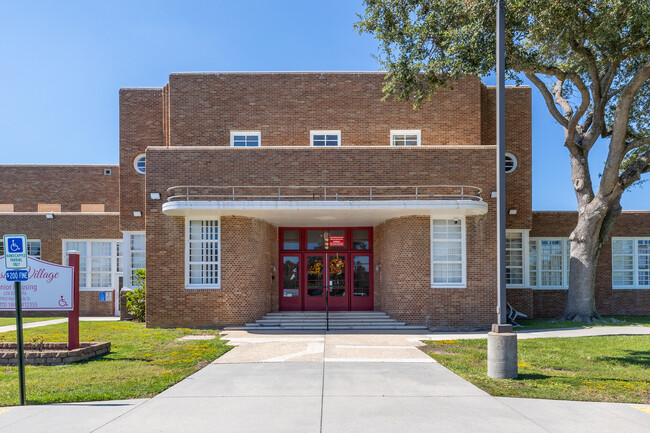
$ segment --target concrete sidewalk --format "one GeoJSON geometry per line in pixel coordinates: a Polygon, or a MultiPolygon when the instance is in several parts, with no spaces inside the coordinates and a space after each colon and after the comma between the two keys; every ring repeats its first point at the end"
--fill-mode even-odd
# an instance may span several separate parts
{"type": "Polygon", "coordinates": [[[46,429],[49,433],[100,432],[283,432],[356,432],[517,432],[648,432],[650,424],[650,405],[557,401],[492,397],[440,365],[416,348],[421,339],[429,339],[432,335],[399,332],[363,333],[272,333],[233,331],[224,336],[238,346],[212,364],[151,399],[107,402],[6,408],[0,410],[0,432],[31,432],[46,429]]]}

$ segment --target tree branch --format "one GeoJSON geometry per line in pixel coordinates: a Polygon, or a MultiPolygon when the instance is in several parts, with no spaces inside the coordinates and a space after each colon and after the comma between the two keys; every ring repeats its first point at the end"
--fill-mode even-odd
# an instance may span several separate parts
{"type": "MultiPolygon", "coordinates": [[[[591,100],[589,90],[580,77],[574,73],[568,73],[567,77],[571,80],[581,93],[581,104],[576,113],[570,118],[567,128],[567,138],[575,137],[576,132],[576,128],[580,119],[581,119],[589,107],[591,100]]],[[[585,148],[588,151],[596,141],[585,143],[581,141],[580,146],[585,148]]]]}
{"type": "Polygon", "coordinates": [[[566,128],[568,127],[568,122],[566,118],[560,113],[556,106],[554,101],[553,96],[543,81],[537,77],[535,73],[533,72],[524,71],[526,76],[538,89],[542,95],[546,103],[548,111],[556,121],[566,128]]]}
{"type": "Polygon", "coordinates": [[[647,150],[636,158],[620,175],[618,179],[623,190],[624,190],[632,184],[640,179],[641,175],[650,171],[650,150],[647,150]]]}
{"type": "MultiPolygon", "coordinates": [[[[616,183],[620,183],[625,188],[638,179],[631,182],[619,178],[620,165],[625,155],[628,151],[625,137],[627,133],[629,120],[629,113],[635,97],[640,88],[650,77],[650,59],[637,71],[633,77],[624,88],[618,101],[614,117],[613,133],[610,142],[608,155],[601,179],[599,190],[606,193],[615,189],[616,183]]],[[[637,167],[637,162],[641,163],[643,155],[648,155],[650,152],[647,152],[642,155],[622,173],[626,174],[630,168],[637,167]]],[[[639,176],[644,171],[639,170],[639,176]]]]}
{"type": "Polygon", "coordinates": [[[630,151],[641,147],[645,145],[649,145],[650,143],[650,137],[646,137],[644,138],[638,139],[627,143],[626,148],[626,153],[630,151]]]}

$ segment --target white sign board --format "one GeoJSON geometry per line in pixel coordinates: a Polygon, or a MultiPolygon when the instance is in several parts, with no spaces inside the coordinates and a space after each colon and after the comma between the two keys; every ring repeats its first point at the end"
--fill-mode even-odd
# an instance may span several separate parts
{"type": "Polygon", "coordinates": [[[14,270],[17,269],[27,269],[27,240],[25,235],[4,235],[3,239],[5,254],[5,259],[4,261],[6,269],[14,270]]]}
{"type": "MultiPolygon", "coordinates": [[[[28,280],[22,283],[22,311],[73,311],[74,277],[73,266],[64,266],[29,257],[27,265],[28,280]]],[[[7,268],[1,260],[0,269],[0,311],[15,311],[15,301],[14,284],[6,280],[7,268]]]]}

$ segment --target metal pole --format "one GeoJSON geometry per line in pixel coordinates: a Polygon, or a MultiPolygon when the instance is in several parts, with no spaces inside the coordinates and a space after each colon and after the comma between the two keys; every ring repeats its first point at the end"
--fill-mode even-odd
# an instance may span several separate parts
{"type": "Polygon", "coordinates": [[[20,405],[26,405],[25,380],[24,351],[23,334],[22,308],[21,287],[21,281],[15,281],[14,284],[15,294],[16,316],[17,349],[19,376],[19,383],[20,405]]]}
{"type": "Polygon", "coordinates": [[[504,0],[497,0],[497,11],[496,34],[497,47],[496,58],[496,96],[497,108],[496,112],[497,150],[496,154],[497,162],[497,249],[497,265],[498,269],[497,276],[498,293],[497,298],[497,306],[498,324],[506,324],[506,264],[505,241],[505,197],[506,193],[505,188],[505,74],[505,34],[504,30],[505,24],[504,0]]]}

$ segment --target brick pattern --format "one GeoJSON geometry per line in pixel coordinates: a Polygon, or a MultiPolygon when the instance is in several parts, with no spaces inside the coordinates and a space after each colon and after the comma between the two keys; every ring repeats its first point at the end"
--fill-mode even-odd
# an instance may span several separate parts
{"type": "Polygon", "coordinates": [[[120,96],[120,190],[120,216],[119,229],[123,231],[143,231],[145,227],[144,217],[134,217],[133,212],[140,211],[144,215],[145,199],[144,195],[145,175],[136,172],[133,165],[137,156],[145,153],[145,149],[149,146],[159,146],[164,145],[163,132],[163,94],[162,89],[120,89],[120,96]]]}
{"type": "MultiPolygon", "coordinates": [[[[7,233],[25,233],[28,239],[41,239],[41,258],[45,261],[62,264],[62,257],[63,239],[122,239],[122,235],[118,228],[118,214],[103,214],[57,214],[54,219],[48,219],[43,215],[29,214],[25,215],[17,214],[0,215],[0,235],[7,233]]],[[[80,314],[86,316],[114,316],[114,301],[99,302],[99,292],[92,292],[80,291],[80,314]]],[[[13,312],[0,312],[0,317],[13,317],[13,312]]],[[[47,312],[36,312],[35,316],[48,316],[47,312]]],[[[61,315],[60,311],[51,315],[61,315]]]]}
{"type": "Polygon", "coordinates": [[[221,250],[222,282],[221,289],[185,289],[184,271],[185,223],[183,218],[170,218],[160,213],[150,213],[147,219],[147,265],[148,269],[146,301],[147,309],[147,326],[172,327],[176,326],[195,327],[216,327],[239,325],[259,319],[268,311],[277,310],[278,287],[277,283],[278,247],[278,231],[276,227],[262,220],[242,217],[221,217],[221,250]],[[272,273],[272,266],[276,266],[276,273],[272,273]],[[163,268],[165,272],[154,272],[163,268]]]}
{"type": "Polygon", "coordinates": [[[112,165],[87,166],[79,165],[42,166],[14,165],[0,165],[0,198],[0,203],[14,205],[13,212],[38,212],[38,204],[60,204],[60,212],[80,212],[82,204],[90,203],[97,204],[105,204],[105,212],[118,212],[119,167],[112,165]],[[104,169],[110,169],[112,174],[104,176],[104,169]]]}
{"type": "MultiPolygon", "coordinates": [[[[650,212],[635,211],[633,212],[623,212],[616,221],[612,231],[610,239],[602,248],[597,266],[596,297],[596,307],[599,313],[607,315],[650,315],[650,289],[612,289],[612,274],[611,237],[639,237],[648,236],[648,229],[650,225],[650,212]]],[[[507,289],[507,300],[518,310],[533,317],[557,317],[562,313],[566,304],[567,296],[567,290],[551,290],[507,289]]],[[[569,237],[577,222],[577,212],[533,212],[533,227],[530,233],[530,237],[569,237]]]]}
{"type": "MultiPolygon", "coordinates": [[[[94,357],[110,353],[111,346],[111,342],[90,343],[80,343],[79,348],[72,350],[67,350],[67,343],[43,343],[41,350],[32,343],[24,343],[24,349],[25,353],[24,360],[26,365],[39,365],[46,366],[63,365],[81,361],[85,361],[94,357]]],[[[0,366],[11,366],[18,365],[17,347],[17,343],[0,343],[0,366]]]]}

